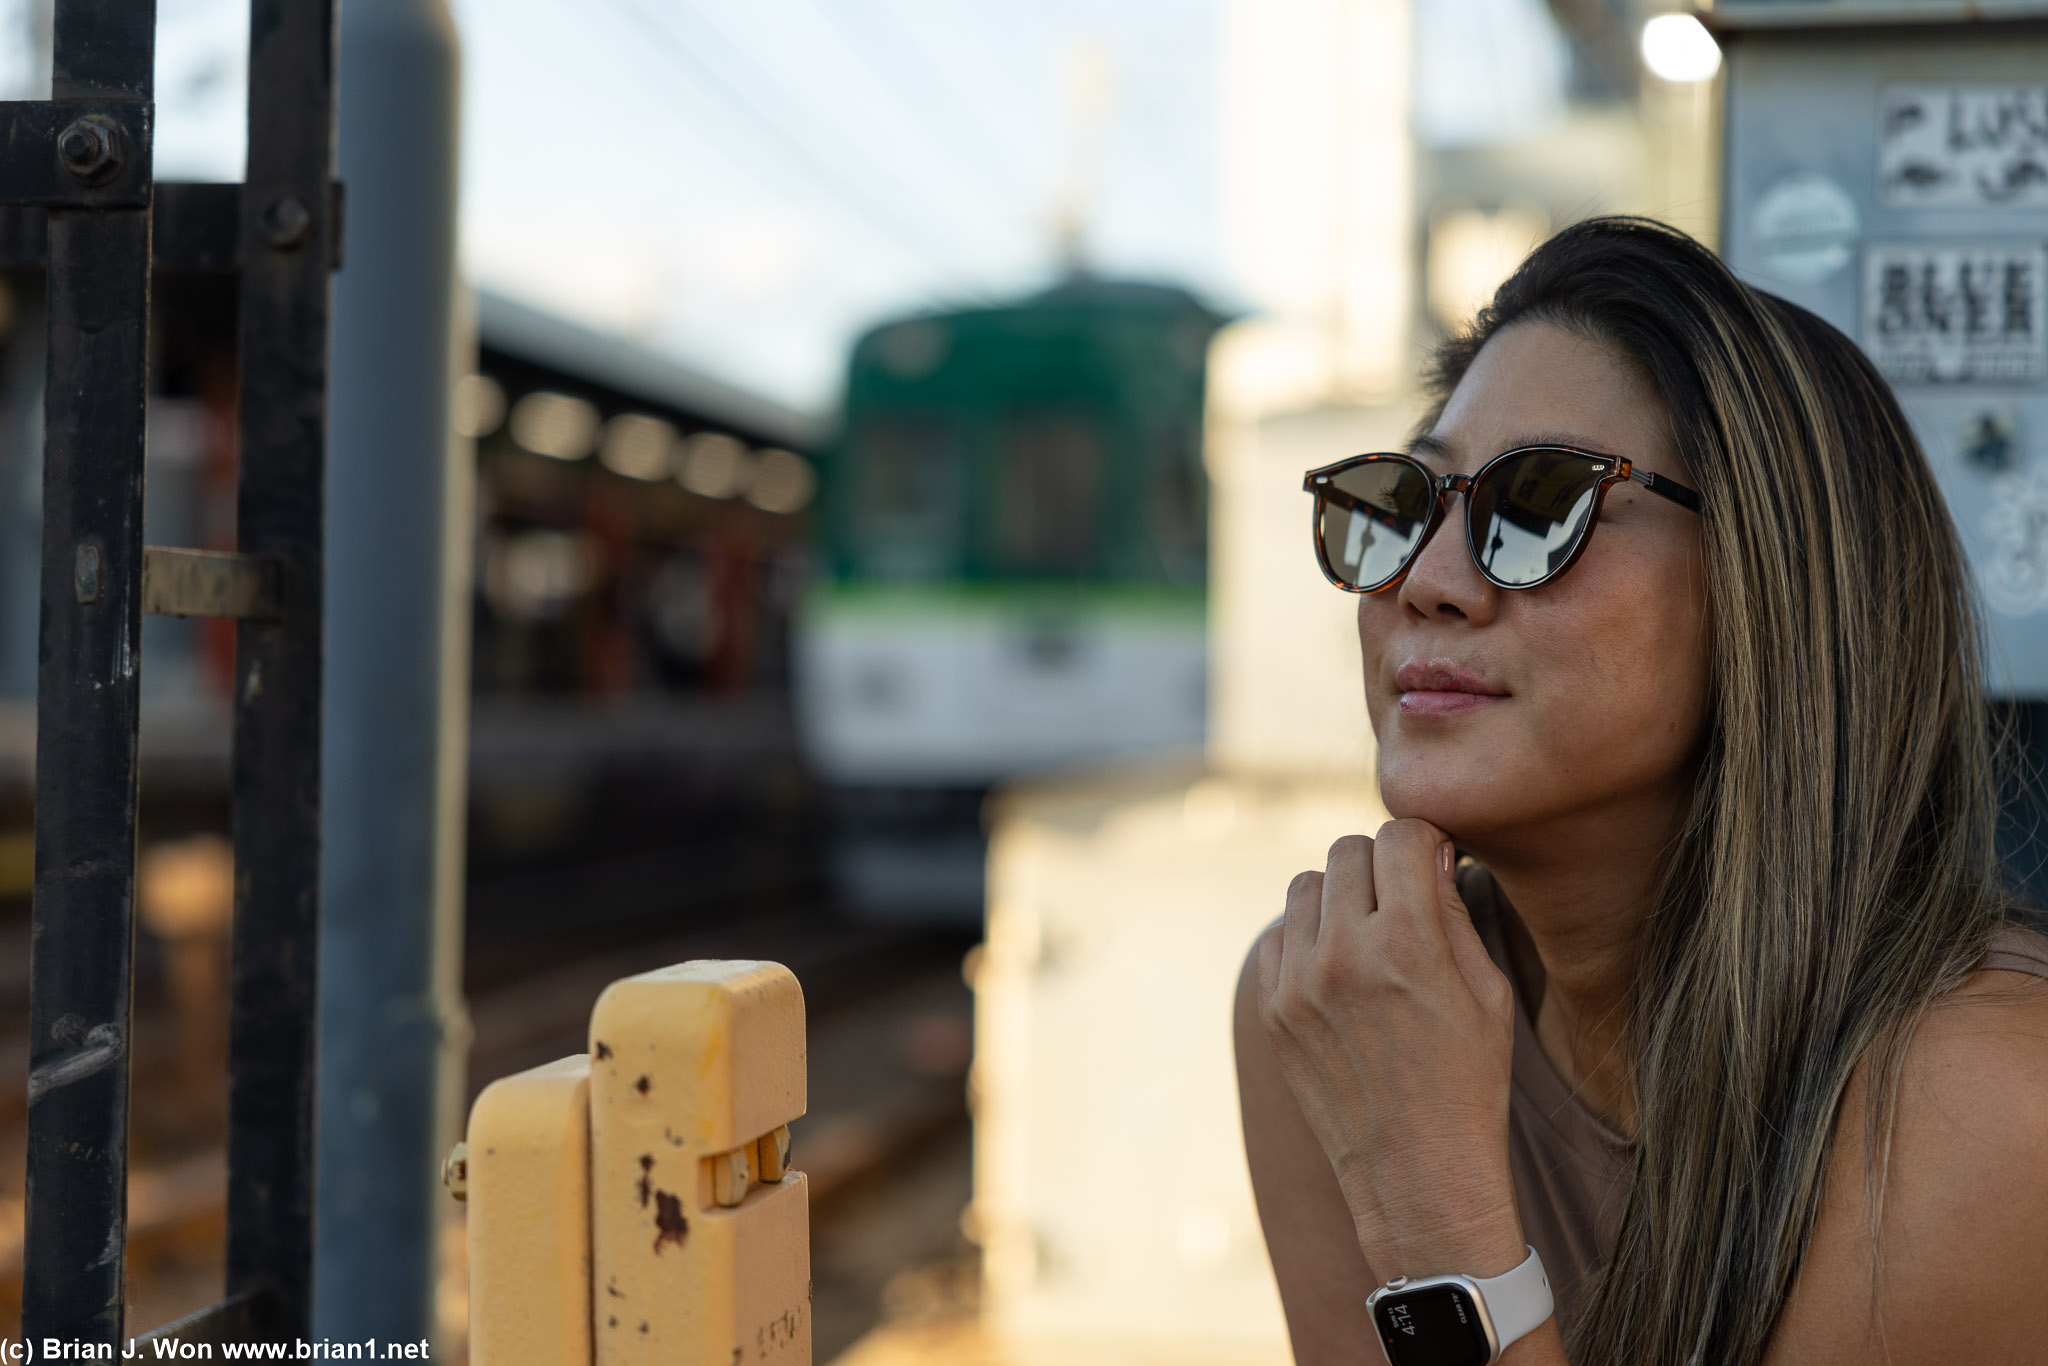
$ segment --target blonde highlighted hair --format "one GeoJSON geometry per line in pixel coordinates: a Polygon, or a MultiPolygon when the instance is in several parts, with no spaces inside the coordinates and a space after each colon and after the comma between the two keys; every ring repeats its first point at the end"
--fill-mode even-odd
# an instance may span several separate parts
{"type": "Polygon", "coordinates": [[[1661,396],[1702,501],[1713,693],[1691,809],[1671,849],[1640,960],[1628,1036],[1639,1124],[1630,1192],[1613,1253],[1579,1299],[1569,1346],[1577,1366],[1747,1366],[1760,1360],[1812,1234],[1837,1108],[1860,1060],[1873,1058],[1867,1121],[1873,1238],[1879,1210],[1893,1086],[1906,1038],[1928,1004],[1971,972],[2007,913],[1994,846],[1997,797],[1994,745],[1981,683],[1979,626],[1960,545],[1926,458],[1886,382],[1847,338],[1813,313],[1742,283],[1713,253],[1680,232],[1649,220],[1607,217],[1575,224],[1535,250],[1465,332],[1442,346],[1431,376],[1439,408],[1490,336],[1521,321],[1546,321],[1608,344],[1644,373],[1661,396]]]}

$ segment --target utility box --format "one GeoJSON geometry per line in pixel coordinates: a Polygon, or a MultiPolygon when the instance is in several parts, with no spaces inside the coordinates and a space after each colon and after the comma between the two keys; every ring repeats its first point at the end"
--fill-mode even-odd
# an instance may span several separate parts
{"type": "Polygon", "coordinates": [[[1720,0],[1705,17],[1724,47],[1726,118],[1723,253],[1745,280],[1815,311],[1856,340],[1893,385],[1932,463],[1967,551],[1987,616],[1989,692],[2009,699],[2048,700],[2048,300],[2048,4],[1981,0],[1809,3],[1804,0],[1720,0]]]}
{"type": "Polygon", "coordinates": [[[696,960],[613,981],[591,1014],[589,1052],[495,1081],[476,1099],[465,1142],[450,1157],[443,1179],[468,1203],[471,1366],[811,1366],[808,1182],[789,1165],[789,1123],[804,1113],[807,1095],[805,1010],[798,980],[780,964],[742,960],[696,960]]]}

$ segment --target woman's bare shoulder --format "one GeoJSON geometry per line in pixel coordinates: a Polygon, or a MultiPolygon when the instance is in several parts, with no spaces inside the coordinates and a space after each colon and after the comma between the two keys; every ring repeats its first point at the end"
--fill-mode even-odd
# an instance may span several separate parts
{"type": "Polygon", "coordinates": [[[1900,1365],[1968,1358],[1979,1362],[2037,1362],[2048,1345],[2048,1297],[2038,1293],[2048,1269],[2048,1046],[2048,979],[2016,971],[1988,970],[1973,974],[1923,1015],[1899,1061],[1888,1160],[1883,1169],[1881,1226],[1872,1238],[1865,1088],[1874,1078],[1875,1056],[1866,1057],[1838,1112],[1819,1219],[1772,1347],[1771,1362],[1891,1361],[1900,1365]]]}

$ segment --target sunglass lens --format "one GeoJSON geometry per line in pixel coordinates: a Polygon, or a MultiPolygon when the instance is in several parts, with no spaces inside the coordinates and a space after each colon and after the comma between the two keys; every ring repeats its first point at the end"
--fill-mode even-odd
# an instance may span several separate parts
{"type": "Polygon", "coordinates": [[[1546,578],[1567,562],[1589,528],[1605,463],[1578,452],[1538,450],[1496,464],[1471,492],[1469,514],[1475,551],[1481,567],[1497,582],[1515,586],[1530,585],[1546,578]]]}
{"type": "Polygon", "coordinates": [[[1320,488],[1319,532],[1327,564],[1340,580],[1352,588],[1375,589],[1399,572],[1421,539],[1433,501],[1430,482],[1417,468],[1400,460],[1373,460],[1333,474],[1320,488]]]}

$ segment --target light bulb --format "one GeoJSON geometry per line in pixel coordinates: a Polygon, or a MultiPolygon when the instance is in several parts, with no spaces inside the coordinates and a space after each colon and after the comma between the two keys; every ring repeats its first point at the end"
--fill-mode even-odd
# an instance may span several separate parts
{"type": "Polygon", "coordinates": [[[1650,18],[1643,27],[1640,45],[1643,59],[1653,73],[1664,80],[1675,83],[1693,83],[1711,79],[1721,66],[1721,52],[1713,37],[1694,16],[1682,14],[1667,14],[1650,18]]]}

